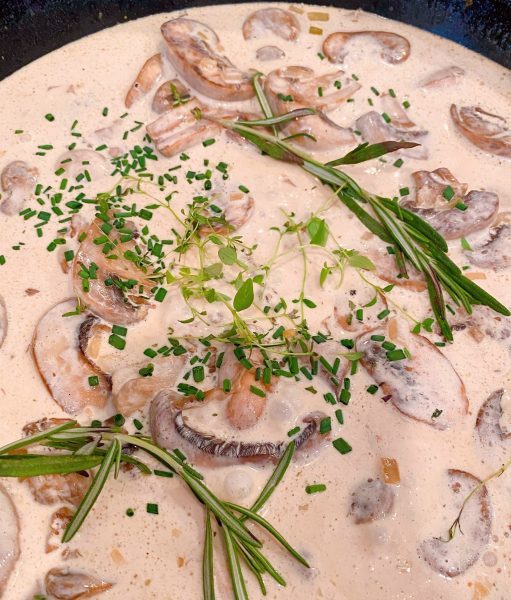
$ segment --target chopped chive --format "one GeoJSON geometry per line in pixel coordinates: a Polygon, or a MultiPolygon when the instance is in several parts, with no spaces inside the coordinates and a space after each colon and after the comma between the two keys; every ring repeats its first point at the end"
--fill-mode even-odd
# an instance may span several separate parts
{"type": "Polygon", "coordinates": [[[97,376],[89,376],[88,379],[89,386],[94,387],[99,385],[99,377],[97,376]]]}
{"type": "Polygon", "coordinates": [[[375,335],[371,335],[371,340],[381,342],[379,341],[383,342],[385,340],[385,336],[384,335],[380,335],[374,334],[375,335]]]}
{"type": "Polygon", "coordinates": [[[165,298],[167,294],[167,290],[164,288],[159,287],[154,296],[154,299],[158,302],[162,302],[165,298]]]}
{"type": "Polygon", "coordinates": [[[329,417],[325,417],[320,421],[320,425],[319,430],[320,434],[325,434],[330,432],[332,428],[331,423],[331,418],[329,417]]]}
{"type": "Polygon", "coordinates": [[[379,388],[378,385],[372,384],[366,390],[368,393],[373,395],[377,392],[379,388]]]}
{"type": "Polygon", "coordinates": [[[377,316],[378,319],[381,320],[388,316],[390,314],[390,310],[388,309],[384,309],[384,310],[380,312],[377,316]]]}
{"type": "Polygon", "coordinates": [[[266,395],[265,391],[257,387],[258,386],[251,385],[250,388],[250,392],[260,397],[266,397],[266,395]]]}
{"type": "Polygon", "coordinates": [[[231,380],[226,378],[226,379],[223,380],[223,385],[222,383],[223,391],[226,392],[230,392],[231,390],[232,384],[231,380]]]}
{"type": "Polygon", "coordinates": [[[202,142],[203,147],[207,147],[215,143],[216,142],[215,138],[208,138],[202,142]]]}
{"type": "Polygon", "coordinates": [[[138,431],[142,430],[143,429],[143,425],[141,421],[135,418],[134,420],[133,418],[133,424],[138,431]]]}
{"type": "Polygon", "coordinates": [[[389,351],[391,351],[395,349],[396,347],[397,346],[393,343],[389,341],[385,341],[381,344],[383,348],[389,351]]]}
{"type": "Polygon", "coordinates": [[[396,95],[395,91],[391,88],[390,87],[388,91],[390,96],[394,98],[396,97],[396,95]]]}
{"type": "Polygon", "coordinates": [[[134,509],[130,508],[129,507],[126,511],[126,515],[129,517],[133,517],[135,513],[134,509]]]}
{"type": "Polygon", "coordinates": [[[108,107],[104,107],[102,111],[102,116],[106,117],[107,116],[109,111],[108,107]]]}
{"type": "Polygon", "coordinates": [[[300,432],[300,428],[298,425],[287,432],[287,436],[289,437],[293,437],[295,435],[300,432]]]}
{"type": "Polygon", "coordinates": [[[45,115],[45,119],[50,122],[53,122],[55,119],[54,115],[50,113],[48,113],[45,115]]]}
{"type": "Polygon", "coordinates": [[[127,335],[127,331],[128,331],[126,327],[117,325],[113,325],[111,329],[112,333],[121,336],[125,337],[127,335]]]}
{"type": "Polygon", "coordinates": [[[149,357],[149,358],[153,358],[157,356],[157,352],[154,349],[150,348],[146,348],[143,353],[145,355],[149,357]]]}
{"type": "Polygon", "coordinates": [[[462,237],[460,241],[461,245],[462,248],[467,251],[471,251],[472,249],[472,248],[469,242],[463,237],[462,237]]]}
{"type": "Polygon", "coordinates": [[[147,503],[146,507],[147,513],[157,515],[159,514],[159,509],[158,504],[154,503],[147,503]]]}
{"type": "Polygon", "coordinates": [[[407,109],[411,106],[409,101],[405,100],[402,104],[405,109],[407,109]]]}
{"type": "Polygon", "coordinates": [[[370,88],[373,93],[377,96],[381,95],[380,94],[379,90],[373,86],[370,87],[372,88],[370,88]]]}
{"type": "Polygon", "coordinates": [[[347,389],[343,388],[340,392],[339,397],[339,401],[345,405],[348,405],[351,398],[351,392],[347,389]]]}
{"type": "Polygon", "coordinates": [[[455,193],[452,187],[453,186],[447,185],[442,192],[442,196],[448,201],[449,201],[454,197],[455,193]]]}
{"type": "Polygon", "coordinates": [[[343,339],[339,341],[343,346],[349,349],[353,349],[354,345],[354,343],[353,339],[343,339]]]}
{"type": "Polygon", "coordinates": [[[205,376],[204,371],[204,367],[201,365],[197,365],[199,366],[194,366],[192,370],[192,375],[195,382],[198,383],[204,381],[205,376]]]}
{"type": "Polygon", "coordinates": [[[404,196],[409,195],[410,192],[408,187],[402,187],[404,188],[400,188],[399,192],[401,196],[404,196]]]}
{"type": "Polygon", "coordinates": [[[404,163],[403,159],[399,158],[393,164],[394,167],[399,168],[404,164],[404,163]]]}
{"type": "Polygon", "coordinates": [[[310,485],[306,486],[305,490],[308,495],[322,492],[326,490],[326,485],[324,484],[312,484],[314,485],[310,485]]]}
{"type": "Polygon", "coordinates": [[[337,451],[343,455],[348,453],[352,451],[352,449],[351,445],[342,438],[338,438],[332,442],[332,444],[337,451]]]}
{"type": "Polygon", "coordinates": [[[156,469],[153,471],[154,475],[162,477],[171,478],[172,478],[174,474],[170,471],[156,469]]]}
{"type": "MultiPolygon", "coordinates": [[[[124,350],[126,344],[126,340],[123,338],[115,334],[111,334],[108,340],[109,344],[119,350],[124,350]]],[[[82,280],[85,281],[87,280],[82,280]]]]}
{"type": "Polygon", "coordinates": [[[403,360],[403,359],[407,358],[405,351],[402,349],[398,349],[396,350],[392,350],[387,352],[386,355],[388,360],[392,362],[393,361],[403,360]]]}
{"type": "Polygon", "coordinates": [[[335,415],[337,420],[340,425],[344,424],[344,420],[343,413],[342,409],[338,409],[335,411],[335,415]]]}
{"type": "Polygon", "coordinates": [[[385,112],[381,115],[382,117],[386,123],[391,123],[391,117],[385,112]]]}
{"type": "Polygon", "coordinates": [[[327,403],[334,405],[336,404],[336,400],[334,396],[331,392],[326,392],[323,397],[327,403]]]}
{"type": "Polygon", "coordinates": [[[249,189],[245,186],[244,185],[240,185],[238,189],[244,193],[249,193],[249,189]]]}

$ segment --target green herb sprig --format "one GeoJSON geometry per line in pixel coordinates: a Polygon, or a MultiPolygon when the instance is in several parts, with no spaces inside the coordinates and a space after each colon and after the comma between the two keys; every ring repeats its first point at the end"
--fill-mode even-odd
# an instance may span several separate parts
{"type": "Polygon", "coordinates": [[[154,471],[143,461],[123,453],[123,446],[135,447],[163,465],[182,480],[205,509],[205,533],[203,559],[203,596],[205,600],[213,600],[215,596],[213,571],[214,561],[213,516],[217,527],[221,530],[230,571],[232,588],[236,599],[248,599],[244,573],[242,565],[246,565],[254,574],[262,592],[266,590],[262,575],[267,574],[280,584],[285,585],[284,579],[263,553],[263,544],[247,526],[248,521],[262,528],[303,566],[309,567],[307,562],[266,519],[257,513],[268,500],[282,479],[292,459],[295,448],[294,442],[290,443],[265,486],[251,508],[246,508],[220,499],[205,485],[203,476],[182,459],[178,451],[170,452],[158,446],[149,436],[127,434],[120,427],[81,427],[73,420],[52,428],[26,437],[0,447],[0,477],[30,477],[52,474],[68,474],[98,467],[90,485],[65,531],[61,541],[68,542],[75,536],[94,507],[112,471],[117,479],[122,462],[131,463],[144,474],[150,474],[154,471]],[[36,445],[54,449],[51,454],[39,453],[13,454],[13,452],[32,447],[36,445]]]}

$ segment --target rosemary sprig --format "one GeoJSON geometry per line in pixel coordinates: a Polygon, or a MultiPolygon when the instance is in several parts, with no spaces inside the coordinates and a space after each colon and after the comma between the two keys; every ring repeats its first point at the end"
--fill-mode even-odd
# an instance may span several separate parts
{"type": "Polygon", "coordinates": [[[273,117],[259,80],[262,75],[258,74],[254,81],[254,87],[265,118],[253,122],[221,121],[223,126],[234,131],[255,145],[264,153],[275,159],[296,164],[331,188],[346,207],[357,216],[364,226],[387,243],[393,245],[401,277],[408,278],[405,266],[405,260],[424,275],[432,310],[444,338],[449,341],[453,340],[452,330],[447,319],[445,297],[446,293],[457,306],[461,306],[470,314],[474,305],[485,305],[497,312],[507,316],[511,314],[508,308],[465,276],[461,270],[447,255],[448,249],[446,242],[426,221],[399,205],[396,201],[367,192],[349,175],[335,167],[339,165],[359,163],[408,146],[405,142],[390,141],[372,145],[361,145],[341,158],[327,163],[321,163],[296,146],[280,138],[275,130],[273,135],[259,128],[263,125],[275,126],[276,118],[282,123],[291,118],[297,118],[294,113],[273,117]]]}
{"type": "Polygon", "coordinates": [[[292,458],[295,447],[294,442],[290,443],[269,480],[251,509],[218,499],[204,482],[203,477],[174,452],[170,452],[156,445],[152,439],[146,436],[125,434],[120,428],[92,427],[80,427],[74,420],[64,424],[16,441],[0,448],[0,477],[28,477],[51,474],[62,474],[82,471],[99,466],[89,487],[64,533],[62,541],[69,542],[77,533],[94,507],[112,471],[117,479],[122,462],[134,464],[142,473],[153,472],[145,462],[123,454],[123,447],[128,445],[136,448],[173,471],[188,487],[205,508],[205,530],[203,560],[203,596],[205,600],[215,600],[213,568],[214,546],[212,516],[222,531],[225,550],[228,562],[232,588],[236,599],[249,600],[242,565],[242,561],[254,573],[262,591],[266,590],[262,576],[266,573],[283,586],[286,582],[263,553],[263,545],[247,526],[249,520],[266,531],[301,564],[308,567],[308,563],[266,519],[257,514],[257,510],[267,501],[281,480],[292,458]],[[8,454],[35,445],[52,448],[53,453],[8,454]]]}

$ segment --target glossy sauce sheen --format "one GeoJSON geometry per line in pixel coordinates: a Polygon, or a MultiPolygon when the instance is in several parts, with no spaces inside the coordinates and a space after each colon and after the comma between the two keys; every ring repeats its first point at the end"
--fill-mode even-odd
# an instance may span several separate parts
{"type": "MultiPolygon", "coordinates": [[[[309,572],[290,560],[272,543],[266,552],[286,578],[287,588],[269,582],[268,598],[466,600],[509,598],[511,577],[511,477],[508,473],[488,485],[494,512],[491,538],[476,565],[452,580],[438,575],[417,555],[421,540],[445,534],[456,515],[443,509],[446,469],[463,469],[483,479],[504,462],[504,450],[483,451],[474,438],[474,423],[480,406],[493,390],[510,385],[510,346],[487,337],[479,344],[465,332],[458,332],[454,344],[441,349],[465,384],[470,409],[459,427],[441,431],[407,417],[365,389],[374,382],[362,368],[352,380],[352,400],[344,410],[345,425],[340,426],[320,393],[313,396],[303,389],[307,384],[281,381],[262,420],[245,436],[279,440],[309,411],[319,409],[332,416],[333,436],[346,438],[354,450],[343,457],[329,444],[307,465],[295,462],[263,513],[313,565],[309,572]],[[391,514],[370,524],[355,524],[349,514],[354,488],[379,474],[381,456],[397,459],[401,478],[391,514]],[[308,496],[304,487],[316,483],[326,483],[326,492],[308,496]]],[[[456,132],[449,115],[449,106],[479,104],[492,113],[509,117],[511,79],[508,71],[459,46],[403,24],[355,11],[328,8],[329,22],[309,23],[306,12],[297,15],[302,30],[297,43],[272,36],[244,41],[241,24],[257,4],[193,9],[186,14],[211,26],[218,34],[227,56],[242,70],[253,68],[266,72],[281,65],[305,64],[321,74],[338,68],[317,57],[326,34],[340,30],[384,30],[399,33],[412,42],[410,59],[394,66],[381,61],[377,46],[364,38],[353,42],[341,68],[358,76],[363,89],[330,116],[347,128],[370,109],[366,98],[379,101],[370,88],[395,90],[399,101],[410,101],[409,117],[429,133],[428,160],[405,159],[401,169],[377,160],[345,169],[365,188],[392,197],[403,187],[413,188],[412,171],[445,167],[472,189],[491,190],[499,195],[502,210],[511,210],[510,162],[479,150],[456,132]],[[417,85],[426,75],[455,64],[467,72],[452,86],[424,89],[417,85]],[[264,64],[254,57],[262,45],[276,45],[287,53],[284,59],[264,64]],[[324,28],[324,36],[308,34],[310,24],[324,28]]],[[[8,600],[28,600],[41,589],[44,574],[54,566],[69,566],[116,584],[99,597],[172,600],[200,598],[203,530],[203,512],[179,480],[128,474],[110,480],[88,520],[69,546],[80,554],[64,562],[60,551],[44,554],[49,518],[54,508],[34,503],[26,484],[4,480],[21,518],[21,557],[3,595],[8,600]],[[146,513],[146,503],[159,503],[159,516],[146,513]],[[125,515],[127,507],[136,510],[132,518],[125,515]]],[[[54,173],[57,159],[71,141],[84,142],[70,135],[71,123],[85,136],[125,113],[124,96],[145,59],[163,48],[159,26],[182,13],[170,13],[126,23],[78,41],[34,62],[0,83],[0,167],[15,159],[38,167],[42,184],[59,185],[54,173]],[[34,156],[39,144],[53,144],[44,157],[34,156]],[[55,114],[54,123],[43,119],[46,113],[55,114]]],[[[23,424],[47,416],[63,416],[38,376],[29,347],[36,322],[53,305],[73,295],[69,278],[61,272],[56,255],[45,250],[58,227],[52,221],[38,240],[32,222],[0,214],[0,252],[8,260],[0,269],[0,290],[7,307],[10,328],[0,353],[0,445],[20,436],[23,424]],[[40,291],[28,296],[29,287],[40,291]],[[19,251],[10,248],[23,241],[19,251]]],[[[253,260],[260,265],[270,258],[277,235],[268,228],[285,220],[281,210],[294,211],[296,220],[307,220],[313,210],[332,199],[329,191],[296,167],[259,156],[253,148],[240,146],[222,133],[211,147],[194,146],[184,169],[201,170],[204,158],[231,165],[226,185],[218,178],[217,191],[248,187],[255,202],[254,215],[241,231],[246,244],[258,243],[253,260]]],[[[125,360],[144,361],[139,349],[165,341],[165,328],[172,323],[176,335],[210,333],[205,326],[178,324],[190,314],[175,292],[171,292],[143,323],[130,328],[125,360]]],[[[324,256],[311,252],[306,294],[318,307],[307,311],[310,330],[318,330],[335,305],[346,306],[349,290],[361,287],[359,278],[348,270],[341,290],[330,284],[322,290],[317,282],[324,256]]],[[[271,470],[241,465],[204,470],[208,484],[223,498],[233,491],[225,482],[241,471],[242,492],[231,499],[250,506],[271,470]]],[[[353,215],[333,199],[324,215],[341,245],[367,253],[375,242],[353,215]]],[[[273,269],[268,286],[278,296],[293,298],[299,294],[302,266],[300,254],[291,254],[273,269]]],[[[478,283],[509,307],[511,300],[509,271],[473,269],[486,277],[478,283]]],[[[429,316],[427,296],[395,287],[391,297],[419,320],[429,316]]],[[[150,123],[155,117],[148,100],[135,103],[125,121],[150,123]]],[[[201,188],[181,177],[175,207],[184,206],[201,188]]],[[[150,226],[164,238],[171,215],[157,211],[150,226]]],[[[218,598],[231,598],[227,574],[216,568],[218,598]]],[[[113,407],[84,411],[80,423],[112,415],[113,407]]],[[[453,260],[466,265],[458,239],[449,243],[453,260]]],[[[161,157],[154,169],[157,173],[180,161],[161,157]]],[[[258,598],[260,593],[249,575],[250,598],[258,598]]],[[[128,139],[130,145],[141,142],[143,129],[128,139]]],[[[96,191],[112,187],[107,177],[96,191]]],[[[436,379],[435,364],[430,364],[432,386],[436,379]]],[[[199,417],[211,427],[214,416],[199,417]]],[[[239,106],[255,110],[255,100],[239,106]]]]}

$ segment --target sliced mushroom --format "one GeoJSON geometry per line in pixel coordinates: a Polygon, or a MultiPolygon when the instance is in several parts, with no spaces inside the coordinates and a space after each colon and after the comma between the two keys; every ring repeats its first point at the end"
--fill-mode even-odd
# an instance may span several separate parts
{"type": "Polygon", "coordinates": [[[160,391],[175,386],[179,376],[187,362],[183,356],[172,356],[167,358],[159,357],[151,361],[153,372],[151,376],[142,377],[139,372],[142,367],[146,367],[148,363],[122,367],[113,372],[112,379],[112,390],[114,403],[118,411],[124,415],[128,416],[147,405],[160,391]]]}
{"type": "Polygon", "coordinates": [[[245,39],[264,37],[271,33],[285,40],[296,40],[300,32],[300,25],[297,18],[291,12],[278,8],[268,8],[257,10],[249,15],[244,22],[242,30],[245,39]]]}
{"type": "Polygon", "coordinates": [[[323,52],[330,62],[337,63],[342,63],[345,57],[348,53],[347,46],[350,41],[354,38],[361,37],[368,37],[377,42],[381,49],[381,57],[386,63],[396,64],[405,61],[408,57],[410,53],[410,42],[404,37],[394,33],[381,31],[353,31],[351,32],[336,32],[329,35],[323,42],[323,52]]]}
{"type": "Polygon", "coordinates": [[[102,593],[112,588],[113,584],[97,578],[85,573],[63,568],[53,568],[45,575],[45,584],[47,593],[57,600],[77,600],[91,597],[102,593]]]}
{"type": "Polygon", "coordinates": [[[278,115],[300,108],[309,107],[316,109],[318,114],[295,119],[284,126],[282,131],[288,136],[294,136],[296,143],[313,150],[326,150],[335,148],[340,145],[353,143],[355,138],[352,131],[338,125],[327,116],[324,111],[329,111],[334,109],[359,89],[360,85],[352,80],[343,79],[343,71],[316,76],[313,70],[307,67],[297,66],[289,66],[272,71],[265,80],[265,90],[273,112],[278,115]],[[319,86],[324,89],[323,96],[319,96],[317,92],[319,86]],[[343,83],[340,89],[334,86],[335,80],[343,83]]]}
{"type": "Polygon", "coordinates": [[[463,382],[448,360],[437,347],[423,336],[409,334],[403,335],[399,333],[396,337],[401,337],[403,341],[388,339],[386,330],[382,328],[370,331],[359,337],[356,344],[357,351],[362,352],[361,362],[395,407],[405,415],[433,426],[439,429],[447,429],[458,423],[468,410],[468,402],[463,382]],[[382,342],[372,339],[373,335],[382,336],[399,348],[407,347],[412,358],[390,360],[389,350],[382,347],[382,342]],[[430,369],[432,364],[436,365],[434,372],[430,369]]]}
{"type": "MultiPolygon", "coordinates": [[[[463,573],[476,562],[489,540],[492,526],[492,510],[488,492],[486,486],[481,486],[468,500],[463,510],[459,524],[460,529],[452,540],[448,542],[441,538],[436,537],[428,539],[422,542],[419,549],[419,554],[429,565],[435,571],[447,577],[454,577],[463,573]]],[[[449,497],[449,518],[455,518],[459,513],[466,498],[481,482],[478,478],[467,472],[455,469],[448,469],[447,474],[449,497]]]]}
{"type": "Polygon", "coordinates": [[[406,277],[401,275],[395,260],[395,255],[389,254],[386,248],[372,248],[367,254],[376,267],[376,273],[378,277],[392,284],[407,288],[419,292],[424,291],[427,287],[422,273],[409,264],[406,265],[406,277]]]}
{"type": "Polygon", "coordinates": [[[4,299],[0,295],[0,349],[4,342],[7,335],[8,327],[8,319],[7,310],[4,299]]]}
{"type": "Polygon", "coordinates": [[[155,93],[152,104],[152,110],[160,114],[190,101],[191,97],[189,91],[179,79],[172,79],[161,84],[155,93]]]}
{"type": "Polygon", "coordinates": [[[219,196],[217,195],[213,197],[214,203],[224,211],[220,214],[214,213],[211,214],[211,225],[204,225],[200,227],[200,235],[206,235],[212,233],[217,233],[225,235],[238,230],[249,221],[253,213],[254,207],[254,200],[250,195],[239,193],[232,193],[226,200],[224,195],[219,196]]]}
{"type": "Polygon", "coordinates": [[[269,46],[264,46],[256,50],[256,58],[261,61],[268,61],[277,60],[281,59],[285,57],[285,52],[279,48],[275,46],[267,45],[269,46]]]}
{"type": "Polygon", "coordinates": [[[386,93],[380,95],[380,100],[383,111],[389,116],[393,125],[400,128],[410,128],[415,126],[414,122],[410,120],[407,112],[397,98],[386,93]]]}
{"type": "Polygon", "coordinates": [[[419,83],[419,87],[426,88],[432,88],[443,87],[455,84],[461,77],[465,75],[465,71],[463,68],[456,66],[451,66],[436,71],[423,78],[419,83]]]}
{"type": "Polygon", "coordinates": [[[352,499],[349,513],[353,518],[356,524],[360,524],[372,522],[384,518],[392,511],[394,500],[394,493],[392,487],[384,483],[378,478],[374,479],[370,478],[359,485],[352,494],[352,499]]]}
{"type": "MultiPolygon", "coordinates": [[[[213,434],[198,431],[187,425],[185,416],[181,407],[183,401],[182,397],[170,391],[165,390],[159,393],[151,403],[150,412],[150,430],[153,438],[159,446],[172,450],[176,448],[182,449],[191,461],[196,461],[207,455],[216,459],[250,459],[264,461],[278,459],[286,449],[288,441],[274,442],[248,442],[220,439],[213,434]]],[[[305,425],[301,432],[294,440],[297,449],[305,449],[319,431],[319,424],[324,415],[323,413],[312,413],[301,420],[305,425]]],[[[221,460],[216,464],[222,464],[221,460]]]]}
{"type": "Polygon", "coordinates": [[[502,428],[500,422],[503,412],[501,402],[505,392],[503,388],[492,393],[483,404],[478,414],[476,424],[476,431],[481,442],[485,446],[493,447],[498,446],[511,439],[511,432],[505,432],[502,428]]]}
{"type": "MultiPolygon", "coordinates": [[[[147,313],[147,296],[140,294],[140,288],[149,291],[153,286],[146,269],[125,258],[125,253],[129,250],[134,253],[135,242],[131,240],[123,242],[119,233],[113,228],[109,231],[108,242],[97,244],[96,239],[105,238],[104,230],[105,224],[101,219],[95,219],[90,225],[85,237],[75,255],[72,272],[74,291],[83,304],[92,312],[111,324],[128,325],[142,321],[147,313]],[[86,278],[88,286],[84,287],[84,273],[90,273],[91,266],[95,276],[86,278]],[[122,290],[120,285],[130,282],[129,289],[122,290]],[[103,251],[108,246],[108,252],[103,251]]],[[[124,226],[129,227],[129,223],[124,226]]]]}
{"type": "Polygon", "coordinates": [[[111,166],[108,160],[98,152],[90,149],[81,149],[66,152],[58,158],[56,165],[56,169],[64,169],[67,176],[76,178],[81,175],[83,177],[86,170],[89,174],[91,179],[98,179],[110,174],[111,166]]]}
{"type": "Polygon", "coordinates": [[[87,405],[103,407],[110,397],[109,385],[105,377],[91,366],[85,359],[80,350],[78,336],[80,326],[86,315],[66,316],[62,315],[75,311],[76,305],[73,300],[67,300],[58,304],[49,310],[41,319],[36,328],[32,344],[33,355],[36,365],[43,380],[56,403],[67,413],[74,415],[80,413],[87,405]],[[98,377],[98,385],[90,386],[89,377],[98,377]]]}
{"type": "Polygon", "coordinates": [[[147,126],[147,131],[160,153],[167,157],[171,157],[220,133],[221,129],[219,125],[212,120],[204,119],[197,121],[193,111],[197,109],[202,109],[203,105],[193,99],[188,102],[163,113],[160,117],[147,126]]]}
{"type": "Polygon", "coordinates": [[[489,113],[478,107],[470,106],[458,107],[452,103],[450,110],[451,117],[459,132],[475,145],[485,151],[497,155],[507,157],[511,157],[511,131],[505,119],[499,116],[489,113]]]}
{"type": "Polygon", "coordinates": [[[162,74],[162,58],[160,52],[150,57],[144,64],[137,75],[137,76],[126,95],[125,100],[125,107],[130,108],[137,101],[147,94],[160,78],[162,74]]]}
{"type": "Polygon", "coordinates": [[[489,230],[487,239],[481,243],[473,243],[470,250],[466,250],[465,253],[470,263],[479,267],[495,269],[495,270],[507,268],[511,266],[511,213],[502,213],[497,218],[494,224],[489,230]]]}
{"type": "Polygon", "coordinates": [[[419,171],[412,174],[415,180],[417,189],[415,202],[407,200],[401,204],[406,208],[414,212],[427,221],[446,239],[454,239],[466,236],[485,227],[493,221],[498,210],[499,200],[495,193],[482,191],[472,191],[464,196],[467,186],[457,181],[448,169],[441,168],[431,172],[425,171],[419,171]],[[448,199],[444,196],[445,190],[450,188],[455,194],[448,199]]]}
{"type": "Polygon", "coordinates": [[[14,504],[10,496],[3,486],[0,485],[0,596],[2,595],[9,577],[20,555],[19,534],[19,518],[14,504]]]}
{"type": "Polygon", "coordinates": [[[27,436],[42,432],[54,427],[61,425],[65,423],[70,422],[70,419],[64,418],[51,418],[45,417],[34,422],[30,422],[23,426],[22,431],[27,436]]]}
{"type": "Polygon", "coordinates": [[[61,540],[63,533],[71,521],[74,512],[67,506],[62,506],[53,513],[50,518],[50,529],[47,538],[45,552],[50,553],[60,548],[62,543],[61,540]]]}
{"type": "Polygon", "coordinates": [[[5,214],[11,216],[19,213],[22,209],[24,204],[33,194],[39,173],[35,167],[30,167],[25,161],[13,161],[4,167],[1,173],[0,178],[1,187],[5,194],[0,205],[0,210],[5,214]]]}
{"type": "Polygon", "coordinates": [[[407,141],[419,144],[419,146],[400,151],[399,153],[410,158],[420,159],[424,159],[428,157],[428,151],[425,143],[428,135],[427,131],[411,129],[411,127],[403,128],[397,128],[390,124],[385,122],[384,118],[376,111],[370,111],[357,119],[356,124],[356,129],[362,133],[363,139],[371,144],[386,141],[407,141]]]}
{"type": "Polygon", "coordinates": [[[68,474],[57,474],[43,475],[26,478],[33,497],[38,503],[46,505],[53,505],[59,503],[67,503],[77,507],[90,486],[92,479],[87,473],[70,473],[68,474]]]}
{"type": "Polygon", "coordinates": [[[225,57],[217,53],[214,48],[219,46],[219,40],[215,32],[207,26],[197,21],[184,18],[178,18],[165,22],[160,29],[165,40],[170,61],[178,73],[188,84],[201,93],[213,99],[225,101],[235,101],[248,99],[254,96],[250,75],[239,70],[225,57]]]}

